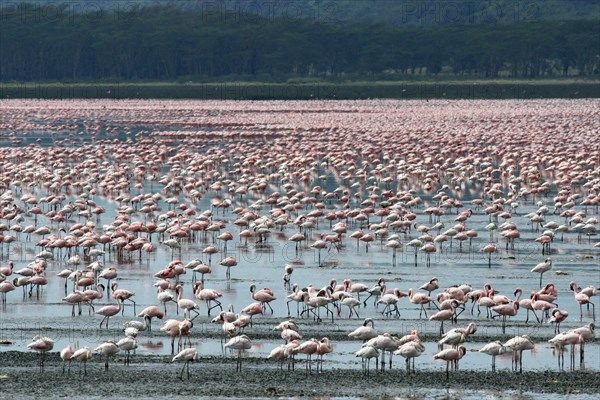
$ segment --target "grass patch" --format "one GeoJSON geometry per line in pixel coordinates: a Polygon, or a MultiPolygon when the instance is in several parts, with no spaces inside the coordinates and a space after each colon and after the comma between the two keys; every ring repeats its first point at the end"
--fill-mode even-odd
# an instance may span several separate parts
{"type": "Polygon", "coordinates": [[[398,99],[522,99],[553,98],[600,98],[600,80],[590,80],[562,79],[560,80],[481,80],[459,81],[455,80],[441,81],[402,81],[390,82],[386,81],[335,83],[328,82],[266,83],[256,82],[188,83],[154,82],[130,83],[89,83],[85,82],[73,83],[0,83],[0,99],[27,98],[52,99],[151,99],[252,100],[371,99],[375,98],[398,99]]]}

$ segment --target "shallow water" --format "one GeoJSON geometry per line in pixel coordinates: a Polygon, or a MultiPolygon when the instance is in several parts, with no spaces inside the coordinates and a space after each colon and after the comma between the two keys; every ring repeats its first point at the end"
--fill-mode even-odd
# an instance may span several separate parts
{"type": "MultiPolygon", "coordinates": [[[[265,197],[250,193],[242,199],[209,190],[196,205],[183,194],[179,195],[178,202],[190,204],[198,212],[213,209],[213,219],[225,222],[234,239],[212,257],[212,273],[206,276],[205,286],[223,292],[222,307],[232,304],[236,312],[253,302],[249,288],[251,283],[273,289],[278,299],[271,303],[274,312],[255,318],[264,326],[272,326],[289,316],[284,298],[291,291],[283,286],[284,264],[294,265],[292,282],[304,287],[311,285],[317,289],[329,285],[331,278],[341,283],[346,278],[372,286],[383,276],[389,288],[416,289],[433,277],[438,277],[441,288],[466,283],[478,289],[490,281],[498,293],[514,298],[513,291],[520,286],[525,294],[539,289],[539,275],[529,271],[548,256],[534,240],[540,234],[524,216],[540,208],[531,199],[519,201],[511,219],[522,231],[514,249],[508,249],[495,231],[491,240],[499,246],[488,267],[487,255],[479,251],[491,238],[484,228],[490,221],[489,217],[468,202],[480,196],[481,187],[473,185],[463,187],[460,197],[466,208],[473,207],[474,214],[468,221],[468,228],[480,233],[471,243],[445,243],[442,251],[432,254],[429,269],[422,253],[416,255],[412,248],[406,247],[397,253],[396,261],[392,264],[392,251],[379,241],[371,243],[367,253],[365,245],[347,237],[361,226],[352,221],[340,251],[322,251],[320,267],[318,252],[307,246],[323,234],[331,233],[329,223],[322,218],[298,251],[288,238],[299,230],[291,223],[281,231],[274,228],[266,243],[244,243],[238,236],[239,229],[232,222],[239,217],[232,213],[232,207],[223,212],[210,206],[214,198],[232,197],[236,206],[249,207],[265,197]],[[231,280],[226,279],[226,269],[218,265],[218,260],[233,255],[239,264],[231,269],[231,280]]],[[[125,317],[117,316],[110,320],[110,331],[97,329],[101,319],[98,315],[89,316],[85,305],[81,316],[71,317],[71,306],[60,301],[65,294],[64,281],[55,275],[67,266],[68,255],[56,251],[46,270],[49,281],[37,297],[36,291],[23,299],[20,288],[8,294],[7,302],[0,310],[0,340],[11,343],[0,347],[0,351],[24,350],[34,335],[43,333],[56,339],[55,351],[69,344],[94,347],[103,340],[119,340],[123,322],[134,317],[131,305],[126,301],[125,317]]],[[[550,252],[554,265],[543,277],[543,283],[553,282],[558,290],[558,306],[570,314],[561,330],[566,330],[595,320],[592,308],[583,307],[582,316],[568,284],[574,280],[582,287],[600,284],[600,264],[595,234],[579,239],[577,233],[570,232],[553,241],[550,252]]],[[[109,250],[99,259],[105,267],[117,267],[119,287],[135,292],[136,311],[157,303],[153,275],[175,258],[185,263],[197,258],[209,262],[200,251],[210,244],[221,245],[208,234],[193,241],[182,241],[181,249],[172,251],[154,235],[151,239],[158,249],[151,253],[134,253],[121,257],[109,250]]],[[[399,303],[400,318],[385,318],[371,301],[357,310],[361,318],[348,319],[348,310],[343,308],[341,317],[317,323],[311,318],[297,318],[295,303],[291,303],[291,314],[301,327],[321,337],[331,333],[350,332],[367,317],[375,319],[375,325],[379,332],[388,331],[403,335],[416,328],[424,335],[435,336],[439,330],[439,323],[419,318],[419,308],[403,297],[399,303]]],[[[507,322],[506,334],[502,334],[500,321],[485,319],[485,313],[471,315],[471,303],[459,318],[459,327],[474,321],[480,326],[476,336],[507,339],[515,335],[527,334],[534,338],[536,349],[524,355],[523,366],[526,370],[558,370],[556,357],[547,341],[553,334],[553,327],[525,321],[524,309],[507,322]]],[[[219,325],[209,324],[217,309],[208,318],[206,305],[199,301],[200,314],[192,331],[192,342],[203,356],[222,356],[219,325]]],[[[15,243],[3,244],[0,260],[4,266],[11,259],[17,270],[32,262],[41,249],[34,246],[40,237],[27,238],[22,232],[15,243]]],[[[155,126],[139,126],[116,117],[111,132],[101,130],[95,139],[135,140],[135,134],[149,127],[157,131],[173,131],[180,126],[163,121],[155,126]]],[[[334,352],[326,357],[326,368],[360,368],[360,363],[352,354],[361,344],[340,340],[334,343],[334,352]]],[[[138,354],[170,355],[170,339],[159,332],[161,321],[154,321],[153,335],[140,334],[138,354]]],[[[406,395],[407,397],[464,398],[484,397],[489,398],[531,398],[527,393],[501,393],[480,391],[450,392],[433,390],[406,395]]],[[[467,345],[468,352],[461,365],[462,370],[484,370],[490,368],[490,357],[474,352],[486,343],[478,341],[467,345]]],[[[326,177],[308,185],[297,183],[293,187],[306,192],[317,183],[330,192],[345,181],[321,164],[315,173],[326,177]]],[[[98,232],[114,220],[119,202],[97,194],[93,200],[108,211],[94,220],[98,232]]],[[[256,339],[248,356],[264,358],[280,342],[277,332],[272,332],[272,339],[256,339]]],[[[45,147],[70,136],[37,130],[25,133],[23,145],[34,143],[37,137],[45,147]]],[[[417,360],[417,369],[443,370],[446,365],[431,360],[438,346],[429,339],[425,354],[417,360]]],[[[600,348],[595,342],[586,345],[585,370],[600,371],[600,348]]],[[[421,192],[424,203],[415,209],[417,225],[433,225],[423,209],[436,204],[430,192],[421,192]]],[[[185,298],[193,298],[191,291],[192,276],[189,270],[182,278],[185,298]]],[[[88,131],[81,126],[73,145],[92,141],[88,131]]],[[[506,354],[497,358],[497,369],[510,370],[511,356],[506,354]]],[[[29,190],[10,186],[18,207],[27,207],[19,198],[29,190]]],[[[539,200],[552,210],[557,188],[553,187],[546,197],[539,200]]],[[[163,186],[156,182],[145,180],[144,192],[160,192],[163,186]]],[[[456,213],[450,212],[440,218],[447,230],[454,225],[456,213]]],[[[149,216],[154,218],[172,208],[162,200],[158,210],[149,216]]],[[[52,226],[54,234],[59,234],[57,227],[42,215],[36,225],[52,226]]],[[[420,235],[414,229],[407,234],[400,234],[403,244],[420,235]]],[[[325,212],[342,209],[342,204],[325,202],[325,212]]],[[[131,215],[131,221],[147,222],[149,217],[136,212],[131,215]]],[[[368,194],[365,181],[354,189],[365,198],[368,194]]],[[[174,304],[168,304],[167,318],[178,318],[174,304]]],[[[96,310],[104,305],[113,303],[106,294],[102,300],[95,303],[96,310]]],[[[21,226],[35,224],[33,215],[25,215],[21,226]]],[[[565,223],[559,216],[549,213],[545,219],[565,223]]],[[[30,192],[38,197],[47,193],[42,189],[34,189],[30,192]]],[[[77,200],[78,194],[70,193],[64,203],[77,200]]],[[[73,215],[67,224],[86,221],[73,215]]],[[[268,214],[269,206],[255,210],[262,215],[268,214]]],[[[275,183],[271,183],[266,193],[280,189],[275,183]]],[[[403,368],[402,360],[395,357],[395,368],[403,368]]],[[[599,217],[591,207],[586,217],[599,217]]],[[[58,120],[56,124],[81,121],[74,117],[73,121],[58,120]]],[[[246,333],[252,338],[253,328],[247,328],[246,333]]],[[[380,218],[372,216],[370,222],[379,222],[380,218]]],[[[8,230],[15,222],[7,222],[8,230]]]]}

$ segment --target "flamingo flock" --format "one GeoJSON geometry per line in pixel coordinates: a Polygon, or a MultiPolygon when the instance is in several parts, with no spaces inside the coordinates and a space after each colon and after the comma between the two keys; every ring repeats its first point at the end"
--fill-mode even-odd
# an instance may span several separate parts
{"type": "MultiPolygon", "coordinates": [[[[378,369],[391,368],[393,355],[404,357],[407,371],[415,371],[414,360],[426,351],[424,342],[395,336],[400,320],[418,321],[441,346],[432,358],[446,362],[446,376],[468,354],[465,343],[478,327],[506,339],[481,347],[480,352],[494,357],[513,351],[513,369],[522,371],[522,352],[545,340],[518,334],[523,327],[539,328],[553,323],[556,337],[550,343],[561,357],[566,346],[581,346],[593,339],[599,267],[597,233],[600,198],[600,136],[600,112],[593,101],[547,100],[521,102],[466,101],[267,102],[121,101],[51,101],[3,100],[0,121],[0,288],[2,316],[15,317],[15,305],[25,305],[32,314],[37,304],[60,303],[61,317],[83,324],[101,317],[98,330],[108,336],[112,320],[135,316],[125,327],[125,339],[97,343],[96,350],[65,348],[63,362],[79,361],[85,375],[93,352],[104,355],[106,370],[111,357],[123,351],[128,365],[140,332],[171,338],[172,362],[183,362],[180,379],[191,363],[202,358],[202,350],[191,341],[202,336],[197,322],[215,322],[223,339],[223,351],[236,351],[236,369],[241,371],[244,354],[253,347],[253,330],[274,318],[294,316],[299,321],[317,327],[367,318],[349,337],[365,342],[357,352],[368,374],[372,357],[378,369]],[[150,332],[153,318],[165,319],[159,332],[150,332]],[[593,335],[569,332],[584,322],[593,335]],[[387,332],[376,333],[374,325],[388,325],[387,332]]],[[[328,337],[304,339],[293,321],[280,330],[286,343],[272,350],[270,358],[293,369],[297,354],[306,355],[306,371],[323,371],[323,358],[335,348],[328,337]]],[[[53,341],[40,335],[28,347],[40,353],[40,369],[53,341]]]]}

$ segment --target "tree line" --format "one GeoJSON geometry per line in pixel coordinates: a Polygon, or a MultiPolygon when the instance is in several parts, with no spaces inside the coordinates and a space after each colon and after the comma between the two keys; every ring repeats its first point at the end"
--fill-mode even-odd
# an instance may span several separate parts
{"type": "Polygon", "coordinates": [[[0,81],[150,81],[155,80],[178,81],[284,81],[292,79],[347,80],[383,80],[420,78],[442,74],[446,76],[493,78],[501,77],[526,78],[569,76],[591,76],[600,74],[600,33],[597,20],[520,22],[515,24],[454,25],[427,29],[406,29],[382,23],[350,21],[332,23],[284,18],[266,18],[256,15],[238,16],[197,12],[170,6],[141,7],[135,10],[135,17],[95,12],[81,13],[54,13],[52,17],[39,15],[32,5],[20,5],[20,12],[0,8],[0,81]]]}

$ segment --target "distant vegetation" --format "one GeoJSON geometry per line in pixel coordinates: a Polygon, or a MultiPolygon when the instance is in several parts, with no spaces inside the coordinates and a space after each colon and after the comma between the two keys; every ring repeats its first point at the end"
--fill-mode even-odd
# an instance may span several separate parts
{"type": "MultiPolygon", "coordinates": [[[[485,21],[480,11],[475,12],[473,19],[428,23],[426,27],[415,27],[430,13],[420,17],[405,7],[429,3],[440,10],[445,1],[364,1],[348,2],[362,5],[343,9],[344,2],[297,1],[301,10],[327,9],[327,4],[337,7],[332,17],[294,19],[287,15],[264,16],[264,9],[250,15],[249,2],[227,2],[222,4],[247,4],[236,12],[225,12],[218,2],[197,2],[195,8],[172,4],[137,8],[136,2],[120,2],[121,6],[113,9],[93,9],[89,2],[82,13],[73,11],[72,3],[44,7],[37,3],[13,5],[0,10],[0,81],[157,81],[188,82],[243,81],[300,82],[375,80],[420,80],[441,77],[452,79],[481,78],[500,78],[597,77],[600,73],[600,32],[596,0],[562,0],[558,3],[573,6],[561,9],[575,20],[558,20],[546,2],[535,2],[537,13],[528,18],[502,17],[500,21],[485,21]],[[383,4],[390,17],[386,18],[376,6],[383,4]],[[405,23],[397,23],[404,14],[405,23]]],[[[516,3],[498,0],[486,3],[498,6],[516,3]]],[[[452,3],[461,6],[480,2],[459,1],[452,3]]],[[[276,0],[273,6],[293,3],[276,0]]]]}
{"type": "MultiPolygon", "coordinates": [[[[95,1],[68,1],[68,11],[79,12],[97,12],[100,7],[106,12],[130,14],[139,7],[166,5],[178,8],[182,10],[214,15],[221,14],[222,18],[232,19],[237,14],[253,14],[268,18],[304,19],[322,23],[336,23],[342,21],[362,21],[379,22],[399,27],[410,27],[425,28],[461,24],[465,25],[484,24],[508,24],[546,20],[567,20],[598,19],[600,15],[600,0],[105,0],[95,1]]],[[[23,0],[41,8],[55,8],[61,0],[23,0]]]]}

